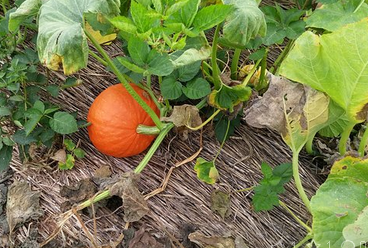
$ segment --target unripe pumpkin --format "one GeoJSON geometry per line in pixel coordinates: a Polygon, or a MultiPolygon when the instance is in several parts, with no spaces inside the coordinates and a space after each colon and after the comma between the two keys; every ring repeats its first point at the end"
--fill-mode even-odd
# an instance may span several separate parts
{"type": "MultiPolygon", "coordinates": [[[[87,121],[92,124],[88,127],[88,133],[91,141],[96,148],[102,153],[116,157],[127,157],[139,154],[145,150],[151,143],[155,137],[154,135],[139,134],[136,131],[137,126],[140,124],[148,126],[154,126],[154,123],[148,114],[143,109],[133,98],[121,84],[117,84],[109,87],[99,94],[92,104],[88,112],[87,121]]],[[[150,98],[149,94],[134,84],[130,84],[133,88],[150,107],[159,115],[159,110],[152,99],[150,98]]]]}

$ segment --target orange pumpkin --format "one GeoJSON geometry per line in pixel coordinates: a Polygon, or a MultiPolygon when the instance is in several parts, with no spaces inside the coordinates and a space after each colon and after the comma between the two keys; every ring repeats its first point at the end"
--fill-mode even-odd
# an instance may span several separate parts
{"type": "MultiPolygon", "coordinates": [[[[95,147],[102,153],[116,157],[129,157],[140,153],[148,147],[154,139],[154,135],[137,134],[136,127],[140,124],[148,126],[154,126],[154,123],[148,114],[143,109],[133,98],[121,84],[116,84],[105,89],[94,101],[89,110],[87,119],[91,124],[88,128],[88,132],[90,139],[95,147]]],[[[135,85],[131,84],[133,88],[150,107],[159,115],[159,110],[147,92],[135,85]]]]}

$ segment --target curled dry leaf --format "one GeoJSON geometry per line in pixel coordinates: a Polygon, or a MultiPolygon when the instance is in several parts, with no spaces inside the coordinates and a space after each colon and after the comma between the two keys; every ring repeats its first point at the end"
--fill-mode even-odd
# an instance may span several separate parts
{"type": "Polygon", "coordinates": [[[44,213],[39,204],[40,192],[32,191],[28,183],[23,181],[14,181],[14,183],[9,186],[8,192],[6,210],[7,208],[7,220],[9,225],[10,233],[11,233],[17,225],[25,223],[31,219],[35,220],[42,216],[44,213]]]}
{"type": "Polygon", "coordinates": [[[93,182],[89,179],[83,179],[85,180],[78,181],[75,185],[67,186],[63,186],[60,191],[60,195],[63,197],[67,198],[68,200],[64,202],[61,206],[62,211],[64,211],[68,209],[73,205],[80,202],[88,199],[93,197],[97,192],[97,188],[93,182]]]}
{"type": "Polygon", "coordinates": [[[50,158],[53,159],[55,161],[65,163],[67,158],[67,155],[65,150],[63,149],[59,149],[61,150],[56,151],[52,157],[50,158]]]}
{"type": "Polygon", "coordinates": [[[307,86],[295,83],[281,77],[271,76],[270,87],[261,99],[256,102],[252,107],[247,110],[245,119],[248,124],[254,127],[261,128],[269,128],[278,131],[282,136],[284,140],[294,152],[299,152],[305,144],[307,140],[315,135],[320,129],[329,124],[329,109],[330,99],[323,93],[315,90],[307,86]]]}
{"type": "Polygon", "coordinates": [[[231,238],[215,236],[206,236],[197,231],[188,235],[189,239],[189,240],[194,243],[198,245],[202,248],[236,248],[234,240],[231,238]]]}
{"type": "Polygon", "coordinates": [[[187,127],[185,126],[195,127],[199,126],[203,123],[200,117],[198,108],[195,106],[186,104],[184,105],[178,106],[174,106],[173,112],[172,112],[171,116],[162,118],[163,121],[172,122],[173,122],[176,127],[187,127]]]}
{"type": "Polygon", "coordinates": [[[123,201],[124,217],[124,221],[129,222],[134,222],[139,220],[148,213],[149,209],[146,201],[145,201],[143,196],[138,189],[137,184],[139,180],[139,175],[132,172],[124,173],[121,177],[119,181],[110,186],[110,195],[115,195],[121,197],[123,201]]]}
{"type": "Polygon", "coordinates": [[[164,248],[164,245],[156,241],[156,239],[151,236],[150,233],[146,231],[144,224],[139,230],[135,232],[134,237],[130,240],[128,248],[148,248],[146,247],[155,248],[164,248]]]}

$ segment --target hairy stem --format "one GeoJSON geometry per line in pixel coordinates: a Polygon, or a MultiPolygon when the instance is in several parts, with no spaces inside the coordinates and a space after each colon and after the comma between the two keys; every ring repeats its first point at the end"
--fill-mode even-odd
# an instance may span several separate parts
{"type": "Polygon", "coordinates": [[[297,248],[302,247],[305,243],[313,238],[313,234],[312,233],[308,233],[299,243],[294,246],[293,247],[293,248],[297,248]]]}
{"type": "Polygon", "coordinates": [[[231,121],[229,119],[228,121],[227,128],[223,139],[219,149],[217,152],[217,153],[214,159],[213,158],[213,162],[214,164],[217,159],[225,143],[230,127],[230,125],[231,121]]]}
{"type": "Polygon", "coordinates": [[[100,63],[106,67],[108,66],[108,63],[103,59],[96,54],[90,50],[89,49],[89,54],[93,57],[100,63]]]}
{"type": "Polygon", "coordinates": [[[259,84],[255,87],[257,91],[259,91],[266,88],[267,84],[266,73],[267,65],[268,49],[266,49],[266,51],[262,59],[261,64],[261,70],[260,75],[259,84]]]}
{"type": "Polygon", "coordinates": [[[217,90],[221,88],[220,70],[219,69],[217,62],[217,50],[218,38],[220,30],[220,25],[221,24],[217,25],[214,35],[212,45],[211,61],[212,67],[212,72],[214,87],[217,90]]]}
{"type": "Polygon", "coordinates": [[[141,162],[139,164],[134,171],[137,175],[138,174],[143,170],[150,160],[158,148],[161,143],[169,132],[174,126],[174,124],[172,123],[166,123],[157,137],[152,145],[141,162]]]}
{"type": "Polygon", "coordinates": [[[148,126],[140,124],[139,124],[136,129],[136,133],[140,134],[151,135],[157,135],[161,132],[160,131],[156,126],[148,126]]]}
{"type": "Polygon", "coordinates": [[[307,153],[313,155],[314,153],[313,147],[313,143],[314,135],[312,137],[308,138],[308,139],[305,146],[307,153]]]}
{"type": "Polygon", "coordinates": [[[312,232],[312,231],[311,227],[310,227],[294,214],[291,210],[284,202],[280,201],[279,202],[280,206],[282,206],[294,219],[310,233],[312,232]]]}
{"type": "Polygon", "coordinates": [[[298,191],[299,195],[309,212],[311,212],[310,202],[308,197],[306,194],[302,184],[299,172],[299,165],[298,161],[299,157],[299,152],[293,152],[292,163],[293,171],[293,175],[296,187],[298,191]]]}
{"type": "Polygon", "coordinates": [[[237,47],[234,51],[234,53],[231,64],[231,79],[235,80],[237,79],[238,71],[238,66],[241,53],[242,50],[238,48],[237,47]]]}
{"type": "Polygon", "coordinates": [[[278,73],[279,67],[282,62],[289,52],[292,47],[294,43],[294,40],[289,40],[285,48],[284,49],[278,57],[274,63],[271,69],[270,68],[270,73],[277,75],[278,75],[278,73]]]}
{"type": "Polygon", "coordinates": [[[139,95],[128,82],[124,76],[119,70],[113,62],[105,51],[91,34],[85,29],[84,30],[84,31],[87,36],[101,55],[111,69],[128,92],[151,118],[154,122],[157,127],[161,130],[163,127],[163,123],[162,123],[157,115],[139,95]]]}
{"type": "Polygon", "coordinates": [[[368,141],[368,127],[366,127],[366,128],[360,142],[358,151],[360,156],[363,157],[365,153],[365,149],[368,141]]]}
{"type": "Polygon", "coordinates": [[[350,134],[353,129],[355,125],[355,123],[349,123],[348,125],[342,133],[341,136],[339,143],[339,152],[342,157],[346,152],[346,145],[349,138],[350,134]]]}

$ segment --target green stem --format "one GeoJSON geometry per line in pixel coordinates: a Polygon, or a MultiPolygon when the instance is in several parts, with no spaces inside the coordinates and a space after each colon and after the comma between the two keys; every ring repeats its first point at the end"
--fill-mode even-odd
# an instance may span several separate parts
{"type": "Polygon", "coordinates": [[[220,148],[217,153],[214,159],[213,158],[213,163],[216,163],[214,162],[218,159],[217,158],[219,155],[224,145],[227,138],[227,137],[229,130],[231,121],[229,119],[228,121],[227,128],[225,133],[224,138],[220,146],[220,148]]]}
{"type": "Polygon", "coordinates": [[[157,135],[161,132],[160,131],[156,126],[148,126],[140,124],[139,124],[136,129],[136,133],[140,134],[151,135],[157,135]]]}
{"type": "Polygon", "coordinates": [[[308,197],[306,194],[301,181],[299,171],[299,165],[298,160],[299,156],[299,152],[293,152],[292,163],[293,171],[293,175],[296,187],[298,191],[299,195],[309,212],[311,212],[310,202],[308,197]]]}
{"type": "Polygon", "coordinates": [[[266,49],[266,51],[261,62],[261,70],[260,75],[259,84],[255,87],[257,91],[259,91],[266,88],[267,84],[266,75],[267,59],[268,55],[268,49],[266,49]]]}
{"type": "Polygon", "coordinates": [[[164,126],[161,130],[160,134],[157,137],[152,145],[143,159],[139,164],[134,171],[137,174],[139,174],[145,167],[148,163],[163,140],[169,132],[174,126],[174,124],[172,123],[166,123],[168,124],[164,124],[164,126]]]}
{"type": "Polygon", "coordinates": [[[81,210],[92,205],[93,204],[98,202],[109,197],[110,197],[110,192],[109,190],[105,190],[98,194],[94,197],[82,203],[77,206],[77,210],[81,210]]]}
{"type": "Polygon", "coordinates": [[[287,55],[292,47],[294,43],[294,40],[289,40],[285,48],[284,49],[278,57],[274,63],[272,68],[270,69],[270,73],[277,75],[278,74],[279,66],[287,55]]]}
{"type": "Polygon", "coordinates": [[[258,60],[251,70],[246,77],[242,83],[244,86],[247,85],[250,80],[253,76],[256,71],[258,66],[262,60],[258,60]]]}
{"type": "Polygon", "coordinates": [[[305,146],[306,150],[308,154],[314,155],[313,147],[313,143],[314,135],[312,137],[308,138],[308,139],[305,146]]]}
{"type": "Polygon", "coordinates": [[[212,73],[214,86],[215,90],[219,90],[221,87],[220,71],[217,62],[217,50],[218,38],[220,30],[220,25],[221,24],[217,25],[214,35],[212,45],[211,61],[212,67],[212,73]]]}
{"type": "Polygon", "coordinates": [[[187,128],[191,130],[196,131],[200,129],[206,125],[208,123],[215,117],[218,115],[216,114],[219,114],[221,110],[219,108],[218,110],[213,113],[215,114],[213,114],[204,122],[200,125],[196,127],[191,127],[187,125],[186,126],[187,128]]]}
{"type": "Polygon", "coordinates": [[[151,74],[147,75],[146,79],[147,87],[151,89],[151,75],[149,75],[151,74]]]}
{"type": "Polygon", "coordinates": [[[93,57],[100,63],[106,67],[108,66],[108,63],[103,59],[96,54],[90,50],[89,49],[89,54],[93,57]]]}
{"type": "Polygon", "coordinates": [[[197,105],[196,103],[196,108],[199,109],[201,109],[207,105],[207,98],[203,98],[197,105]]]}
{"type": "Polygon", "coordinates": [[[2,10],[3,8],[4,17],[7,11],[6,5],[5,4],[5,0],[2,0],[1,2],[2,10]]]}
{"type": "Polygon", "coordinates": [[[231,79],[235,80],[237,79],[238,71],[238,65],[241,53],[242,50],[238,48],[237,47],[234,51],[234,53],[231,64],[231,79]]]}
{"type": "Polygon", "coordinates": [[[119,70],[113,62],[105,51],[91,34],[85,29],[84,30],[84,31],[87,36],[101,55],[111,69],[128,92],[151,118],[155,124],[160,130],[163,128],[163,124],[160,120],[158,116],[156,114],[151,108],[139,95],[128,82],[124,76],[119,70]]]}
{"type": "Polygon", "coordinates": [[[312,231],[311,227],[310,227],[294,214],[291,210],[284,202],[280,201],[279,200],[279,204],[288,212],[289,212],[290,215],[302,226],[310,233],[312,232],[312,231]]]}
{"type": "Polygon", "coordinates": [[[294,248],[298,248],[305,244],[306,242],[313,238],[313,234],[312,233],[308,233],[299,243],[292,247],[294,248]]]}
{"type": "Polygon", "coordinates": [[[256,186],[252,186],[250,187],[238,190],[234,191],[237,193],[245,192],[253,190],[256,186]]]}
{"type": "Polygon", "coordinates": [[[365,153],[365,149],[368,141],[368,128],[367,126],[364,132],[363,137],[361,139],[358,151],[360,156],[363,157],[365,153]]]}
{"type": "Polygon", "coordinates": [[[339,152],[342,157],[346,152],[346,145],[349,138],[350,134],[353,129],[355,125],[355,123],[349,123],[348,125],[342,133],[341,136],[339,143],[339,152]]]}

